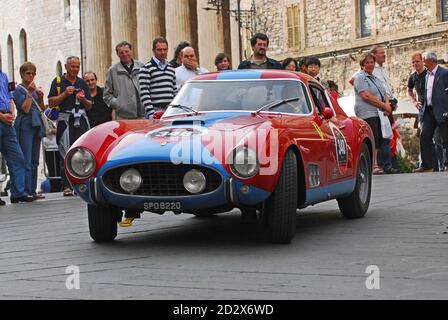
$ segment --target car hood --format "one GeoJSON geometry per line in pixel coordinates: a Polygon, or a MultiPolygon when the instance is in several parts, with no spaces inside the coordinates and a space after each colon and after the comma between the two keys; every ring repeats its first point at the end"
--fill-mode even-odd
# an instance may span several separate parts
{"type": "Polygon", "coordinates": [[[199,162],[194,160],[196,151],[200,150],[203,155],[222,164],[229,152],[228,148],[233,148],[256,136],[258,132],[268,133],[272,127],[272,120],[270,116],[253,115],[249,113],[210,113],[205,115],[166,118],[156,121],[138,121],[131,124],[127,121],[121,122],[121,126],[127,126],[122,135],[118,136],[115,142],[110,146],[109,151],[104,154],[106,162],[114,166],[121,163],[155,161],[173,161],[173,154],[180,156],[175,159],[181,162],[199,162]]]}

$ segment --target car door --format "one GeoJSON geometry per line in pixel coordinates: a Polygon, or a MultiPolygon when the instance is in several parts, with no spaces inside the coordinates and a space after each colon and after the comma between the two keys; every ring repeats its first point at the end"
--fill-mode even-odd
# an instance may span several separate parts
{"type": "Polygon", "coordinates": [[[302,82],[300,85],[303,95],[301,98],[302,104],[301,108],[297,108],[297,110],[303,110],[295,115],[282,115],[284,123],[283,125],[287,127],[300,150],[304,166],[307,188],[312,189],[317,188],[326,184],[328,179],[327,176],[326,165],[328,160],[327,155],[323,150],[327,150],[330,143],[329,139],[331,138],[326,132],[322,131],[322,118],[315,111],[314,104],[311,99],[308,90],[302,82]]]}
{"type": "Polygon", "coordinates": [[[325,153],[326,159],[326,168],[324,169],[326,173],[327,183],[332,183],[345,178],[351,175],[351,170],[349,170],[350,156],[350,148],[347,140],[345,131],[347,130],[346,126],[343,121],[337,117],[335,112],[325,91],[317,85],[311,83],[310,86],[311,95],[321,121],[317,121],[320,129],[326,138],[327,144],[325,149],[315,151],[325,153]],[[322,115],[322,110],[328,107],[333,110],[334,116],[329,119],[325,119],[322,115]]]}

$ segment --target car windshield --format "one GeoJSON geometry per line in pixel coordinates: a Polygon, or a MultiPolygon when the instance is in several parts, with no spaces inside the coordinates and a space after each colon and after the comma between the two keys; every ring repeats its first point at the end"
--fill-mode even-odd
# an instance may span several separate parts
{"type": "Polygon", "coordinates": [[[310,104],[306,93],[304,84],[296,80],[249,80],[221,81],[192,81],[184,85],[166,112],[164,116],[170,116],[182,113],[191,113],[207,111],[248,111],[252,112],[259,111],[261,107],[265,111],[301,114],[306,114],[310,113],[310,104]],[[274,108],[263,108],[269,104],[284,101],[274,108]]]}

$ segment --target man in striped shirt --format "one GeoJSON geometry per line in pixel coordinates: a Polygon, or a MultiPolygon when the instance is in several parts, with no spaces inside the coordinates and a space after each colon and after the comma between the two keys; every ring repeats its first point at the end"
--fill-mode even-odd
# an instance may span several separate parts
{"type": "Polygon", "coordinates": [[[145,116],[147,119],[152,117],[155,111],[165,111],[170,102],[172,101],[176,94],[176,79],[175,70],[169,63],[167,59],[168,49],[168,41],[160,36],[153,41],[153,57],[147,64],[140,68],[139,75],[140,99],[145,109],[145,116]]]}

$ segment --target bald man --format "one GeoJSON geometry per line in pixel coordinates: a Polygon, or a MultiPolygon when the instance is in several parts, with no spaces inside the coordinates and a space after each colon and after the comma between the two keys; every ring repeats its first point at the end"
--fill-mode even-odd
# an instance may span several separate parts
{"type": "Polygon", "coordinates": [[[182,59],[182,65],[175,70],[176,74],[176,84],[178,91],[182,87],[184,83],[195,76],[209,72],[206,68],[200,67],[196,56],[195,50],[191,47],[186,47],[181,51],[182,56],[181,61],[182,59]]]}

